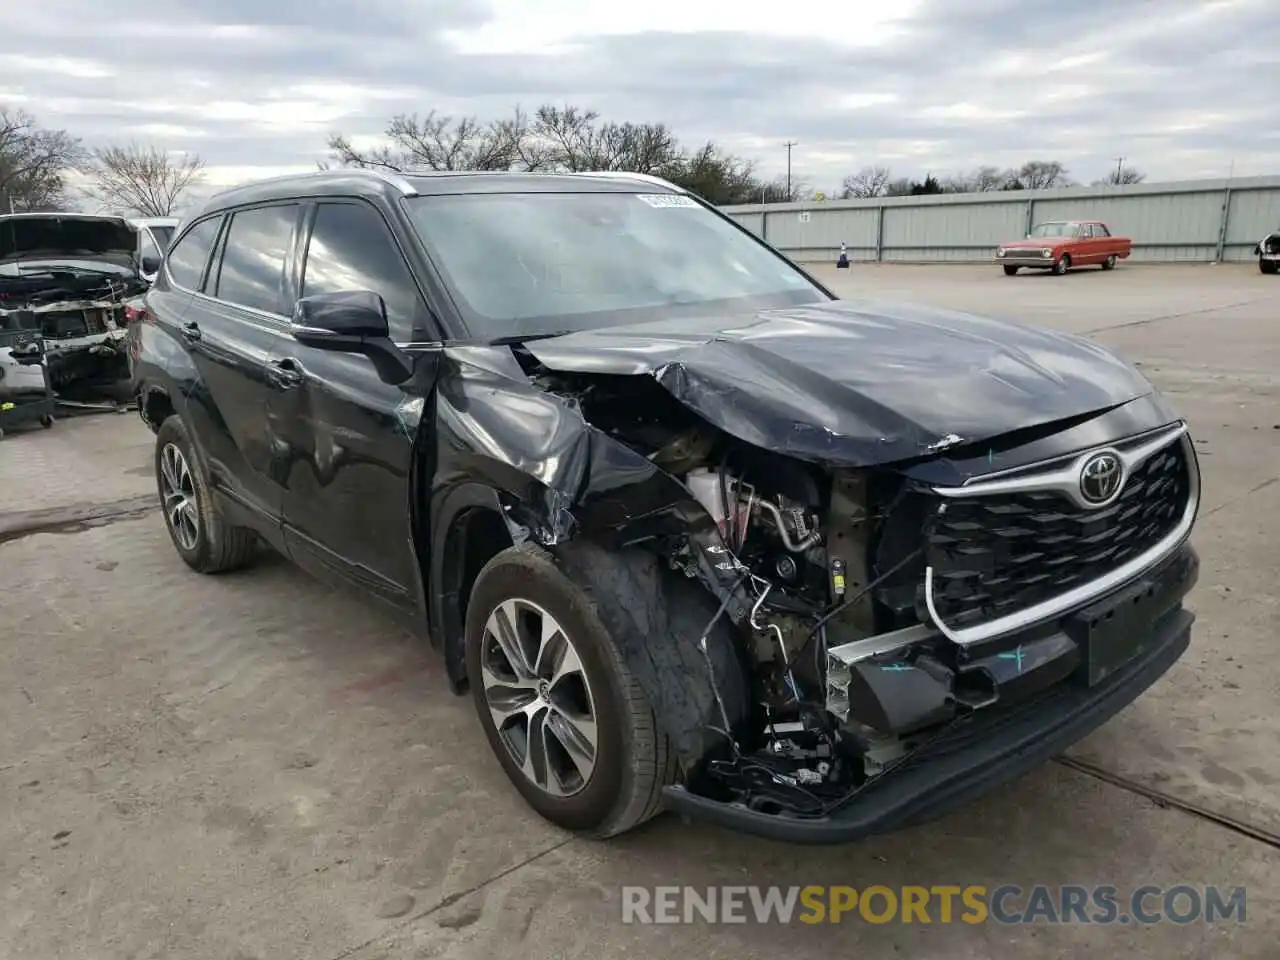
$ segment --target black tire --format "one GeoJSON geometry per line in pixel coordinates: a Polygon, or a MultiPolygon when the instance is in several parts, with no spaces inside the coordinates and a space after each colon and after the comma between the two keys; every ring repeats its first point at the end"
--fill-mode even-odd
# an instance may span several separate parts
{"type": "Polygon", "coordinates": [[[1013,276],[1017,274],[1019,270],[1019,267],[1015,265],[1003,265],[1003,271],[1006,276],[1013,276]]]}
{"type": "Polygon", "coordinates": [[[1065,274],[1071,268],[1071,257],[1067,254],[1063,254],[1061,258],[1055,263],[1052,269],[1054,274],[1060,276],[1065,274]]]}
{"type": "Polygon", "coordinates": [[[1276,274],[1278,269],[1280,266],[1276,261],[1271,261],[1259,259],[1259,268],[1261,273],[1271,275],[1276,274]]]}
{"type": "Polygon", "coordinates": [[[187,565],[198,572],[212,575],[244,567],[253,557],[257,539],[255,531],[230,524],[214,500],[202,462],[180,417],[173,414],[164,420],[157,432],[154,460],[155,473],[165,524],[174,547],[187,565]],[[163,475],[162,458],[168,445],[173,445],[181,453],[189,472],[195,505],[196,533],[193,545],[185,545],[175,530],[173,516],[165,503],[165,481],[163,475]]]}
{"type": "Polygon", "coordinates": [[[628,831],[661,812],[661,789],[676,779],[675,755],[666,737],[659,732],[653,711],[597,612],[597,604],[617,602],[606,596],[592,596],[589,590],[570,580],[552,556],[535,545],[526,544],[501,551],[480,571],[469,599],[465,636],[467,674],[477,712],[489,743],[511,782],[535,811],[557,826],[601,840],[628,831]],[[528,778],[497,729],[486,698],[482,669],[486,622],[501,604],[514,598],[536,604],[555,618],[574,646],[591,690],[597,734],[595,765],[584,785],[570,796],[555,796],[528,778]]]}
{"type": "Polygon", "coordinates": [[[1101,265],[1102,269],[1105,271],[1114,270],[1117,264],[1117,258],[1114,254],[1108,256],[1101,265]]]}

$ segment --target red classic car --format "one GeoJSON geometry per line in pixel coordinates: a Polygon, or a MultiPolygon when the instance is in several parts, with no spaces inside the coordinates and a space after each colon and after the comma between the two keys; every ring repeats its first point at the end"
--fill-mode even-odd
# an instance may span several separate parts
{"type": "Polygon", "coordinates": [[[996,250],[996,261],[1002,265],[1006,275],[1013,276],[1020,268],[1049,269],[1059,275],[1074,267],[1096,264],[1107,270],[1113,269],[1118,260],[1129,257],[1132,247],[1132,239],[1113,235],[1104,223],[1097,221],[1053,221],[1038,224],[1025,239],[1002,244],[996,250]]]}

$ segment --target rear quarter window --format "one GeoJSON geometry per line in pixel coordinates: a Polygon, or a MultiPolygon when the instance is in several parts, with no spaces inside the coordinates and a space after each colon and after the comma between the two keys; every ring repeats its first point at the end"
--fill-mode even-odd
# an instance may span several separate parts
{"type": "Polygon", "coordinates": [[[167,263],[167,271],[172,282],[177,286],[191,290],[199,290],[210,254],[217,237],[222,220],[221,216],[215,216],[198,223],[188,230],[174,247],[170,250],[167,263]]]}

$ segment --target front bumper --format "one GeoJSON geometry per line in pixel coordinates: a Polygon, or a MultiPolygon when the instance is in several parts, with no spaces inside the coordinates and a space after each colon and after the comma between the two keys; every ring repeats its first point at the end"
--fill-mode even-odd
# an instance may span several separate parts
{"type": "Polygon", "coordinates": [[[1034,253],[1023,254],[1019,252],[1015,253],[1007,253],[1004,257],[998,256],[994,258],[995,264],[1024,267],[1038,267],[1047,268],[1053,266],[1057,258],[1052,256],[1047,258],[1041,256],[1038,247],[1034,253]]]}
{"type": "Polygon", "coordinates": [[[77,383],[100,384],[112,384],[128,378],[129,374],[124,330],[114,330],[79,337],[45,341],[47,363],[54,388],[63,388],[77,383]]]}
{"type": "MultiPolygon", "coordinates": [[[[1138,579],[1058,621],[1056,628],[1066,647],[1076,650],[1079,666],[1072,677],[1015,706],[977,711],[910,755],[903,764],[868,783],[855,796],[825,817],[803,818],[755,812],[741,805],[710,800],[679,786],[664,788],[666,808],[686,818],[705,820],[746,833],[794,843],[825,844],[848,842],[933,819],[1048,761],[1115,716],[1163,675],[1188,648],[1194,615],[1180,605],[1198,577],[1199,561],[1194,548],[1186,544],[1138,579]],[[1091,624],[1110,620],[1113,613],[1140,633],[1129,660],[1098,665],[1098,651],[1086,652],[1083,632],[1091,624]],[[1091,673],[1096,681],[1090,686],[1084,678],[1091,673]]],[[[1038,640],[1047,636],[1043,627],[1033,632],[1038,640]]]]}

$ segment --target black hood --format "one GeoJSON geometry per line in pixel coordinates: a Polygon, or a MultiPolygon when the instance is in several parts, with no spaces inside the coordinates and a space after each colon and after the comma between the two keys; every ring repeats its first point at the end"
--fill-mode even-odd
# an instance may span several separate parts
{"type": "Polygon", "coordinates": [[[0,217],[0,261],[27,258],[50,260],[63,258],[86,259],[102,256],[116,260],[133,257],[137,242],[135,231],[124,218],[78,216],[73,214],[41,214],[0,217]]]}
{"type": "Polygon", "coordinates": [[[810,461],[847,466],[869,466],[920,457],[955,445],[984,441],[1018,429],[1038,426],[1110,408],[1153,392],[1142,374],[1099,345],[1067,334],[920,305],[847,300],[736,317],[684,318],[576,333],[528,343],[525,348],[548,369],[564,372],[653,376],[677,398],[712,423],[745,442],[810,461]]]}

